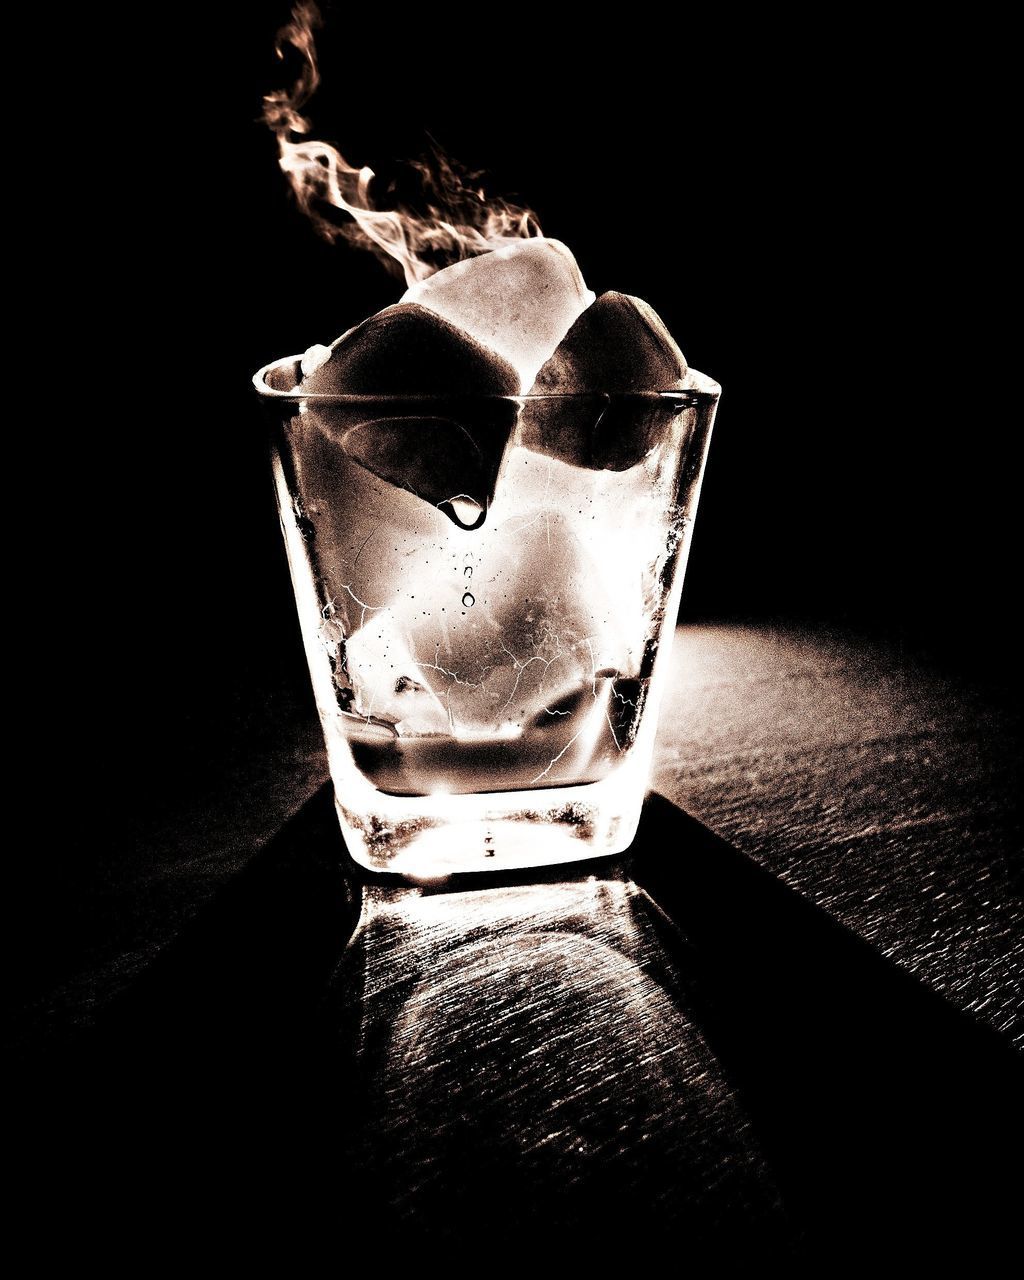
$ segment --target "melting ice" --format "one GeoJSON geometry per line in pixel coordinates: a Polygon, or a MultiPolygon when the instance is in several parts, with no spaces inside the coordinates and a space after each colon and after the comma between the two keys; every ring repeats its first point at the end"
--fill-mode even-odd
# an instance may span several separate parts
{"type": "Polygon", "coordinates": [[[674,480],[659,445],[678,426],[678,407],[655,393],[683,387],[687,364],[657,315],[642,301],[612,292],[595,299],[565,245],[538,237],[456,263],[410,288],[403,299],[332,342],[306,351],[298,390],[311,396],[291,426],[297,484],[323,592],[343,621],[346,639],[333,671],[343,723],[362,771],[384,790],[409,793],[544,786],[603,777],[628,746],[642,702],[667,585],[674,480]],[[359,402],[319,401],[322,395],[363,397],[359,402]]]}

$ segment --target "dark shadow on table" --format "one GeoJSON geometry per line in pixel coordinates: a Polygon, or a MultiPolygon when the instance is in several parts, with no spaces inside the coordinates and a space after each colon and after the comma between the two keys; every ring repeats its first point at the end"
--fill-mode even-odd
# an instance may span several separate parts
{"type": "MultiPolygon", "coordinates": [[[[403,1142],[430,1147],[430,1126],[460,1107],[457,1158],[442,1159],[443,1176],[410,1237],[502,1245],[571,1221],[573,1249],[585,1239],[599,1249],[609,1232],[641,1243],[662,1235],[677,1240],[682,1257],[704,1247],[739,1257],[790,1251],[877,1261],[893,1255],[979,1259],[1010,1241],[1018,1061],[1000,1037],[971,1021],[669,802],[652,795],[621,880],[634,882],[646,949],[631,955],[639,982],[651,972],[670,985],[682,1035],[692,1024],[722,1079],[693,1125],[694,1169],[704,1170],[719,1115],[723,1153],[747,1150],[734,1131],[744,1113],[767,1170],[736,1184],[751,1204],[749,1240],[743,1240],[746,1200],[730,1212],[731,1183],[725,1175],[708,1202],[723,1231],[700,1239],[701,1213],[666,1212],[663,1183],[683,1172],[692,1081],[672,1106],[641,1116],[646,1066],[620,1070],[605,1099],[621,1132],[618,1147],[605,1134],[565,1177],[565,1150],[546,1170],[543,1141],[525,1171],[507,1167],[476,1112],[494,1081],[455,1098],[451,1059],[460,1053],[457,1034],[446,1041],[442,1074],[422,1074],[435,1094],[385,1098],[391,1116],[423,1115],[421,1130],[405,1124],[403,1142]]],[[[106,1013],[84,1056],[42,1066],[26,1101],[34,1143],[25,1176],[86,1206],[99,1194],[93,1166],[99,1152],[111,1169],[102,1193],[123,1211],[162,1222],[173,1205],[225,1226],[255,1214],[280,1222],[295,1214],[323,1228],[341,1218],[387,1232],[393,1206],[376,1202],[371,1138],[383,1131],[366,1121],[367,1098],[381,1106],[381,1078],[371,1078],[353,1050],[364,1030],[358,975],[346,968],[345,947],[358,917],[360,888],[344,869],[331,794],[323,788],[106,1013]]],[[[509,1096],[504,1124],[531,1126],[544,1080],[509,1096]]],[[[590,865],[507,879],[510,883],[574,884],[609,873],[590,865]]],[[[588,1017],[587,996],[548,1019],[526,1023],[529,1035],[559,1034],[558,1018],[588,1017]]],[[[479,1070],[478,1045],[464,1047],[468,1074],[479,1070]]],[[[508,1048],[510,1072],[529,1045],[508,1048]]],[[[618,1068],[628,1068],[626,1039],[616,1050],[618,1068]]],[[[475,883],[448,885],[447,893],[474,892],[475,883]]],[[[574,1049],[581,1081],[589,1063],[574,1049]]]]}
{"type": "Polygon", "coordinates": [[[665,910],[687,941],[694,994],[706,1034],[748,1105],[785,1196],[820,1245],[878,1264],[898,1251],[911,1257],[972,1260],[999,1255],[1012,1241],[1017,1191],[1011,1171],[1020,1148],[1020,1062],[1006,1041],[957,1010],[724,841],[657,795],[649,800],[633,864],[634,877],[665,910]]]}

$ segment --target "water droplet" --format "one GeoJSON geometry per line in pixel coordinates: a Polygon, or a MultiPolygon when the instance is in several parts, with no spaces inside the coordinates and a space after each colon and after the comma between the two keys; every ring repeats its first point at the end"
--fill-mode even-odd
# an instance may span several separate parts
{"type": "Polygon", "coordinates": [[[467,608],[472,607],[475,603],[475,598],[472,593],[467,591],[462,598],[462,605],[467,608]]]}
{"type": "Polygon", "coordinates": [[[439,504],[439,508],[459,527],[466,530],[475,530],[483,524],[486,514],[486,508],[474,499],[463,493],[439,504]]]}

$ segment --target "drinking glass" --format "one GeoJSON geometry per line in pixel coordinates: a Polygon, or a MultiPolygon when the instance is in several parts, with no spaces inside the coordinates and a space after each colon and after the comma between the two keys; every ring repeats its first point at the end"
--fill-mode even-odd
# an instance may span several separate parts
{"type": "Polygon", "coordinates": [[[463,396],[312,395],[300,393],[297,357],[262,368],[253,380],[270,416],[272,469],[298,613],[345,843],[353,859],[366,868],[428,881],[457,872],[529,867],[619,853],[633,841],[647,785],[668,646],[673,634],[689,542],[720,386],[692,370],[683,389],[629,395],[463,396]]]}

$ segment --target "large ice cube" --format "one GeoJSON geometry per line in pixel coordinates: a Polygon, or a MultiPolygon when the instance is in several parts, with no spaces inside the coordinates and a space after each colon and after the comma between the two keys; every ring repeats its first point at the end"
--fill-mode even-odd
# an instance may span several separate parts
{"type": "Polygon", "coordinates": [[[624,471],[637,464],[653,447],[675,416],[675,407],[651,393],[682,388],[687,372],[685,359],[660,318],[645,301],[615,292],[606,292],[579,317],[541,370],[530,390],[531,396],[577,397],[573,399],[528,400],[523,415],[523,443],[533,450],[585,468],[624,471]]]}
{"type": "Polygon", "coordinates": [[[469,528],[484,517],[516,414],[516,404],[499,398],[518,392],[518,375],[506,361],[439,316],[419,305],[399,304],[382,311],[341,337],[332,348],[310,349],[302,364],[307,371],[299,389],[312,394],[357,395],[367,398],[357,402],[309,402],[305,410],[354,459],[377,476],[443,509],[456,523],[469,528]]]}
{"type": "Polygon", "coordinates": [[[417,303],[461,328],[478,341],[505,358],[518,371],[521,391],[528,389],[569,328],[594,300],[594,294],[587,288],[572,253],[559,241],[541,238],[524,240],[451,265],[408,289],[402,302],[417,303]]]}
{"type": "Polygon", "coordinates": [[[605,393],[620,394],[653,392],[680,388],[687,372],[686,360],[656,312],[641,299],[609,290],[580,315],[539,372],[531,388],[531,394],[605,393]]]}
{"type": "Polygon", "coordinates": [[[314,394],[403,395],[507,395],[519,393],[518,373],[502,358],[437,313],[421,306],[401,303],[382,310],[342,336],[331,348],[312,348],[303,361],[305,373],[299,390],[314,394]]]}
{"type": "MultiPolygon", "coordinates": [[[[502,455],[514,420],[514,409],[510,407],[501,420],[470,410],[461,414],[467,425],[441,414],[415,413],[413,404],[406,404],[405,411],[356,422],[342,431],[339,438],[346,453],[375,475],[442,509],[460,527],[472,529],[481,525],[494,489],[502,455]]],[[[379,408],[393,409],[398,406],[382,404],[379,408]]]]}
{"type": "MultiPolygon", "coordinates": [[[[357,642],[357,657],[366,654],[367,668],[400,676],[411,662],[419,665],[414,681],[431,689],[461,727],[494,732],[507,724],[524,725],[568,687],[592,688],[596,671],[626,671],[639,661],[622,614],[625,608],[641,606],[634,593],[627,602],[610,596],[601,567],[594,564],[563,511],[541,508],[481,529],[465,547],[472,549],[472,563],[426,576],[389,593],[378,577],[373,588],[390,605],[365,623],[383,638],[370,644],[368,635],[357,642]],[[398,638],[382,650],[389,634],[398,638]]],[[[381,715],[379,689],[372,708],[364,704],[359,709],[381,715]]]]}

